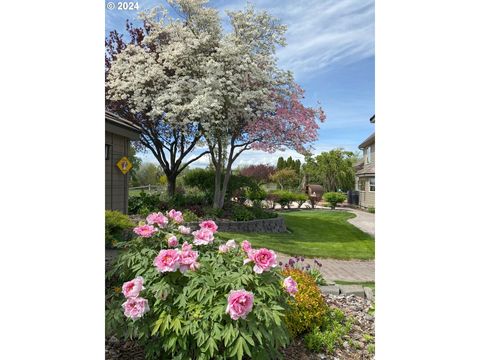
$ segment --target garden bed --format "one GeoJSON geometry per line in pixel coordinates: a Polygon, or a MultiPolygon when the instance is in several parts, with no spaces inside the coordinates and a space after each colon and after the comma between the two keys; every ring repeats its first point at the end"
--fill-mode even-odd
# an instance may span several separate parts
{"type": "MultiPolygon", "coordinates": [[[[374,315],[371,311],[373,305],[370,301],[363,298],[352,295],[344,296],[324,295],[326,303],[331,307],[337,308],[343,311],[345,315],[353,318],[354,320],[351,332],[344,337],[342,345],[337,347],[333,354],[319,353],[312,352],[306,348],[302,338],[297,338],[286,348],[282,352],[286,360],[316,360],[321,359],[330,360],[339,359],[358,360],[374,359],[374,354],[375,322],[374,315]]],[[[143,349],[132,341],[121,341],[114,337],[110,337],[105,339],[105,356],[106,360],[143,360],[144,356],[143,349]]]]}

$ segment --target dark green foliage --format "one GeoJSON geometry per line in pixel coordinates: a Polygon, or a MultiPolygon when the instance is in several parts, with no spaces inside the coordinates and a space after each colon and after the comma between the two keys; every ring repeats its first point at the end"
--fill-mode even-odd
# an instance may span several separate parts
{"type": "Polygon", "coordinates": [[[231,208],[231,215],[232,213],[231,219],[237,221],[247,221],[259,219],[264,219],[273,218],[277,217],[277,214],[269,211],[266,211],[259,207],[248,207],[234,204],[231,208]]]}
{"type": "Polygon", "coordinates": [[[323,194],[323,200],[327,201],[332,209],[335,209],[338,203],[343,203],[347,198],[345,194],[337,192],[328,192],[323,194]]]}
{"type": "Polygon", "coordinates": [[[233,206],[232,209],[233,220],[238,221],[248,221],[253,220],[255,219],[255,215],[247,208],[242,206],[233,206]]]}
{"type": "Polygon", "coordinates": [[[183,215],[183,218],[185,222],[191,222],[198,221],[199,219],[199,218],[195,213],[188,209],[186,209],[182,211],[183,215]]]}
{"type": "Polygon", "coordinates": [[[113,246],[117,242],[125,240],[125,232],[133,228],[134,224],[127,215],[125,215],[118,211],[105,210],[105,246],[109,248],[113,246]]]}
{"type": "Polygon", "coordinates": [[[298,189],[301,180],[299,175],[294,169],[284,168],[285,169],[278,170],[270,176],[270,180],[278,184],[281,190],[294,190],[298,189]]]}
{"type": "Polygon", "coordinates": [[[200,191],[204,192],[206,197],[211,200],[213,199],[214,189],[215,173],[211,170],[201,169],[193,169],[184,174],[183,179],[184,186],[194,187],[198,188],[200,191]]]}
{"type": "Polygon", "coordinates": [[[366,210],[370,213],[375,213],[375,207],[370,207],[366,210]]]}
{"type": "Polygon", "coordinates": [[[132,167],[130,171],[129,172],[129,180],[130,186],[139,186],[139,181],[137,177],[137,173],[140,168],[142,161],[138,156],[136,156],[137,153],[135,148],[133,144],[131,143],[130,142],[128,149],[128,157],[131,163],[132,163],[132,167]]]}
{"type": "Polygon", "coordinates": [[[146,193],[142,191],[139,195],[129,196],[128,209],[129,214],[139,214],[147,212],[148,213],[156,211],[160,211],[168,209],[168,202],[164,200],[160,193],[146,193]]]}
{"type": "Polygon", "coordinates": [[[181,360],[194,359],[281,359],[279,349],[288,344],[289,338],[284,320],[285,312],[288,308],[287,295],[281,285],[283,278],[277,269],[258,275],[253,272],[251,266],[244,266],[242,250],[238,248],[229,254],[218,254],[218,243],[199,247],[201,265],[197,271],[188,271],[184,274],[177,272],[159,274],[152,264],[162,245],[158,239],[136,239],[130,242],[128,248],[119,255],[107,277],[111,285],[107,292],[106,334],[126,339],[134,339],[145,349],[146,359],[177,359],[181,360]],[[122,294],[111,290],[121,287],[122,283],[136,276],[143,276],[145,288],[142,292],[142,297],[148,299],[150,310],[143,318],[133,321],[124,317],[121,306],[125,300],[122,294]],[[225,312],[229,291],[243,289],[254,292],[254,307],[246,319],[232,320],[225,312]]]}
{"type": "Polygon", "coordinates": [[[283,157],[279,157],[277,161],[277,170],[287,169],[291,169],[295,171],[298,175],[300,173],[301,167],[301,162],[299,159],[295,160],[290,156],[289,156],[286,161],[283,157]]]}
{"type": "Polygon", "coordinates": [[[356,161],[356,157],[354,153],[349,151],[345,151],[342,149],[335,149],[328,152],[323,152],[315,157],[308,157],[304,166],[304,170],[309,179],[309,183],[322,185],[327,192],[332,192],[340,190],[345,191],[353,189],[355,184],[355,177],[354,162],[356,161]]]}
{"type": "Polygon", "coordinates": [[[129,202],[128,206],[130,214],[138,214],[145,215],[152,212],[163,211],[173,208],[180,209],[189,209],[198,216],[202,216],[203,212],[199,209],[207,204],[208,200],[205,194],[199,191],[191,191],[187,193],[181,192],[177,192],[173,197],[168,197],[166,193],[146,193],[142,191],[139,195],[134,195],[129,197],[129,202]]]}
{"type": "Polygon", "coordinates": [[[246,190],[246,195],[247,199],[253,202],[254,206],[259,206],[261,205],[261,201],[265,200],[267,196],[267,192],[263,189],[259,187],[253,187],[255,188],[250,188],[246,190]]]}
{"type": "MultiPolygon", "coordinates": [[[[204,193],[209,204],[213,204],[213,200],[215,188],[215,174],[213,170],[203,169],[193,169],[183,176],[184,185],[191,187],[196,188],[204,193]]],[[[246,199],[246,191],[257,191],[259,186],[254,179],[246,176],[232,174],[227,188],[226,199],[236,198],[238,202],[243,203],[246,199]]]]}
{"type": "Polygon", "coordinates": [[[138,164],[134,175],[132,175],[132,186],[161,185],[161,177],[163,173],[162,169],[159,166],[149,162],[146,163],[138,164]]]}

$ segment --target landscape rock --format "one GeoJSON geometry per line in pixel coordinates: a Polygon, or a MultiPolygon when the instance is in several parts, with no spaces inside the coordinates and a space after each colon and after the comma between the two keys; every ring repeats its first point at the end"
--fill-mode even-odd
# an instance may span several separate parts
{"type": "Polygon", "coordinates": [[[340,295],[340,288],[337,286],[320,286],[320,290],[322,294],[340,295]]]}
{"type": "Polygon", "coordinates": [[[364,297],[365,295],[364,289],[362,286],[358,285],[340,285],[340,294],[345,295],[353,295],[361,297],[364,297]]]}
{"type": "Polygon", "coordinates": [[[364,290],[365,296],[368,300],[373,301],[374,299],[374,294],[373,289],[368,287],[364,287],[364,290]]]}
{"type": "MultiPolygon", "coordinates": [[[[269,233],[282,233],[287,232],[287,228],[283,216],[279,216],[275,218],[265,219],[260,219],[248,221],[215,220],[218,227],[218,231],[229,232],[242,232],[269,233]]],[[[196,230],[199,226],[199,222],[189,222],[184,224],[184,225],[196,230]]]]}

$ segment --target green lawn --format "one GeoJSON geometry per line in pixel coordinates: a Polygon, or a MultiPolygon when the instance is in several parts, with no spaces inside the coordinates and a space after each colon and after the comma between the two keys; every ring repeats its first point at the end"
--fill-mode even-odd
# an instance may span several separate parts
{"type": "Polygon", "coordinates": [[[347,281],[335,280],[335,283],[338,285],[359,285],[363,287],[369,287],[373,289],[375,289],[375,282],[370,281],[366,282],[361,282],[347,281]]]}
{"type": "Polygon", "coordinates": [[[356,215],[345,211],[302,210],[303,211],[286,212],[281,214],[285,219],[289,232],[276,234],[268,233],[220,233],[221,237],[237,239],[239,241],[246,239],[250,241],[254,247],[264,247],[291,255],[299,255],[307,257],[346,259],[374,259],[375,244],[373,238],[346,221],[356,215]]]}

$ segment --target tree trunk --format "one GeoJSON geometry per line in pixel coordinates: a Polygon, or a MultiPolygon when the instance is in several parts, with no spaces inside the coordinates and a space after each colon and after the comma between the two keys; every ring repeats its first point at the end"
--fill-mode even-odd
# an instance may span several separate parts
{"type": "Polygon", "coordinates": [[[219,208],[222,209],[224,205],[225,201],[226,193],[228,188],[228,184],[230,179],[231,172],[230,168],[227,168],[227,170],[224,176],[222,189],[220,193],[219,204],[219,208]]]}
{"type": "Polygon", "coordinates": [[[221,192],[222,175],[221,170],[221,166],[220,164],[217,166],[215,166],[215,186],[214,191],[213,208],[216,209],[221,209],[223,206],[223,202],[220,201],[222,190],[221,192]]]}
{"type": "Polygon", "coordinates": [[[170,174],[172,175],[168,175],[167,178],[168,183],[167,190],[169,198],[173,198],[174,194],[175,196],[176,186],[176,179],[178,174],[170,174]]]}

